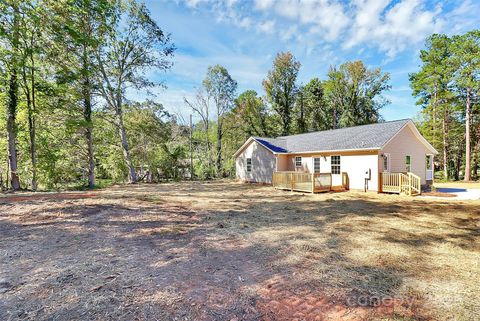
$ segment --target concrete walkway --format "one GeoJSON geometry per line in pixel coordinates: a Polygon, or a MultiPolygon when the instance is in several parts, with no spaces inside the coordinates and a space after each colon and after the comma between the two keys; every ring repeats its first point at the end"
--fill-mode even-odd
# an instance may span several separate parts
{"type": "Polygon", "coordinates": [[[444,187],[446,188],[437,188],[436,191],[444,193],[450,193],[455,195],[455,197],[448,197],[426,196],[421,196],[419,197],[432,198],[444,199],[455,200],[479,200],[480,198],[480,189],[476,189],[456,188],[448,188],[444,187]]]}

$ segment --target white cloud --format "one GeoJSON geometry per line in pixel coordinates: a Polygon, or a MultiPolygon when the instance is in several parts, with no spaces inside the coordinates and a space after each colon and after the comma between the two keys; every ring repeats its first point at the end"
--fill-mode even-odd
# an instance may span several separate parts
{"type": "Polygon", "coordinates": [[[264,33],[269,34],[270,34],[274,33],[275,29],[275,21],[271,20],[267,20],[267,21],[260,22],[257,26],[257,30],[264,33]]]}
{"type": "Polygon", "coordinates": [[[349,3],[345,3],[339,0],[256,0],[252,3],[235,0],[186,0],[188,5],[197,7],[201,3],[208,3],[217,17],[217,21],[228,22],[240,28],[249,29],[253,27],[259,32],[278,37],[282,42],[305,41],[305,37],[314,43],[309,45],[320,45],[325,42],[339,42],[344,49],[362,46],[378,49],[390,58],[413,45],[421,44],[428,35],[437,32],[461,32],[478,24],[478,13],[480,9],[480,4],[471,0],[452,0],[445,9],[442,3],[433,5],[425,0],[353,0],[349,3]]]}
{"type": "Polygon", "coordinates": [[[274,2],[274,0],[255,0],[255,8],[259,10],[265,10],[271,8],[274,2]]]}
{"type": "Polygon", "coordinates": [[[198,3],[205,2],[205,0],[204,0],[185,0],[186,5],[189,7],[193,8],[198,7],[196,6],[200,4],[198,3]]]}
{"type": "Polygon", "coordinates": [[[290,25],[284,32],[280,33],[280,38],[285,42],[297,38],[298,33],[299,34],[297,25],[290,25]]]}
{"type": "Polygon", "coordinates": [[[312,0],[308,1],[290,0],[276,1],[275,8],[275,12],[285,18],[294,20],[299,22],[299,23],[310,27],[310,31],[329,41],[337,39],[341,33],[349,24],[349,17],[345,14],[345,9],[342,3],[338,2],[323,0],[312,0]]]}
{"type": "Polygon", "coordinates": [[[365,0],[359,0],[354,2],[355,8],[355,19],[349,35],[343,47],[348,48],[365,44],[369,46],[376,46],[390,57],[394,56],[399,52],[404,50],[408,47],[423,42],[426,37],[432,33],[440,31],[444,24],[444,20],[439,16],[441,8],[436,8],[432,10],[428,10],[420,0],[403,0],[388,8],[389,3],[387,1],[365,0]]]}

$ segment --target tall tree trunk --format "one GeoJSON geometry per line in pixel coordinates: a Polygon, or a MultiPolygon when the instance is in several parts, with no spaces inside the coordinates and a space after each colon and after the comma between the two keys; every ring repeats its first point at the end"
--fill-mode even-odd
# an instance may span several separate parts
{"type": "Polygon", "coordinates": [[[471,151],[470,138],[471,116],[471,112],[470,99],[471,89],[467,87],[466,106],[466,116],[465,127],[466,125],[465,132],[465,138],[466,142],[465,147],[465,166],[464,181],[470,181],[471,179],[471,151]]]}
{"type": "Polygon", "coordinates": [[[475,143],[473,147],[473,159],[472,164],[473,162],[472,179],[474,180],[478,180],[479,161],[480,161],[479,156],[480,158],[480,126],[477,126],[474,139],[475,143]]]}
{"type": "Polygon", "coordinates": [[[86,126],[85,127],[85,131],[84,133],[87,146],[88,164],[88,184],[89,188],[93,188],[95,185],[95,164],[94,160],[93,139],[93,130],[92,113],[91,90],[91,84],[89,76],[89,64],[86,49],[84,46],[83,55],[83,73],[84,71],[82,87],[83,103],[83,114],[86,126]]]}
{"type": "MultiPolygon", "coordinates": [[[[33,51],[30,52],[31,72],[31,90],[32,104],[32,108],[29,112],[29,124],[30,144],[30,148],[32,167],[32,189],[35,190],[37,189],[37,179],[36,144],[36,96],[35,73],[35,63],[33,53],[33,51]]],[[[32,34],[32,44],[33,42],[33,36],[32,34]]]]}
{"type": "Polygon", "coordinates": [[[447,141],[448,133],[448,127],[447,120],[448,114],[447,116],[447,111],[445,111],[443,122],[442,130],[443,138],[443,164],[444,178],[446,179],[450,178],[448,176],[448,139],[447,141]]]}
{"type": "Polygon", "coordinates": [[[119,132],[124,159],[126,163],[129,173],[129,182],[133,184],[137,182],[136,174],[135,169],[131,161],[127,136],[123,120],[122,101],[119,94],[117,94],[117,98],[116,102],[117,106],[115,106],[115,111],[117,119],[117,124],[119,132]]]}
{"type": "Polygon", "coordinates": [[[17,129],[16,122],[16,117],[18,101],[18,84],[17,73],[18,63],[17,59],[19,42],[19,12],[18,7],[14,2],[12,6],[14,11],[12,50],[12,59],[10,63],[11,64],[9,72],[9,86],[7,100],[7,124],[8,156],[9,161],[10,177],[11,186],[14,191],[20,189],[20,184],[17,169],[16,131],[17,129]]]}
{"type": "Polygon", "coordinates": [[[35,142],[36,138],[34,109],[35,109],[34,97],[33,91],[35,87],[34,82],[34,72],[33,70],[34,66],[31,66],[31,71],[30,73],[31,81],[29,82],[26,69],[27,69],[25,63],[22,68],[23,87],[26,99],[27,107],[27,112],[29,135],[29,148],[32,167],[32,176],[31,187],[34,192],[37,188],[36,171],[36,146],[35,142]]]}
{"type": "Polygon", "coordinates": [[[222,122],[220,118],[222,116],[218,116],[217,123],[217,133],[216,154],[216,163],[217,177],[221,176],[222,166],[221,159],[222,161],[222,126],[223,128],[222,122]]]}

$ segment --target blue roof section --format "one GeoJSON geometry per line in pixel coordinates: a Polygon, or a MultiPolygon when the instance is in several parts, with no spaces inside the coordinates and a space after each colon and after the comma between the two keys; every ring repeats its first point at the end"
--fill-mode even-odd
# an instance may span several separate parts
{"type": "Polygon", "coordinates": [[[272,138],[254,137],[255,140],[275,153],[293,153],[348,150],[369,149],[380,149],[400,130],[411,120],[409,119],[392,121],[331,130],[307,133],[295,135],[272,138]]]}
{"type": "Polygon", "coordinates": [[[279,139],[263,138],[254,137],[255,140],[267,148],[276,153],[288,153],[288,150],[281,146],[285,143],[279,139]]]}

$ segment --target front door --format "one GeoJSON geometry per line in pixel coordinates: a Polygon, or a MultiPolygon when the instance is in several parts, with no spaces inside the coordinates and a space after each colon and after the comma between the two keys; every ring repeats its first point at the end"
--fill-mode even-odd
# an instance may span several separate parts
{"type": "Polygon", "coordinates": [[[426,155],[426,180],[429,181],[433,180],[433,155],[426,155]]]}

